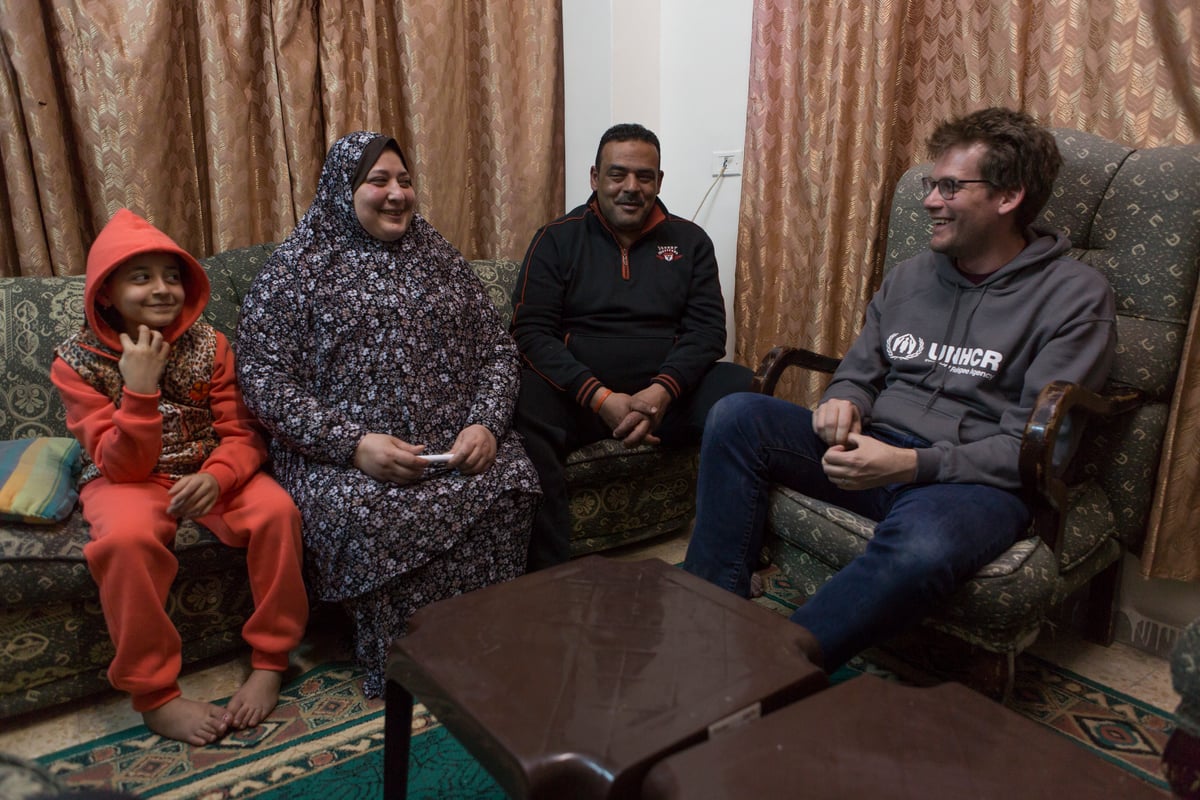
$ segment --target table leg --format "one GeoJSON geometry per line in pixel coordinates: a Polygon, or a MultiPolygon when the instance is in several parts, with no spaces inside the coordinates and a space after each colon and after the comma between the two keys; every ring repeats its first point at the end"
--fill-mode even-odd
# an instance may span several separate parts
{"type": "Polygon", "coordinates": [[[394,680],[388,680],[385,687],[384,752],[383,796],[389,800],[406,800],[407,788],[411,737],[412,733],[413,695],[394,680]]]}

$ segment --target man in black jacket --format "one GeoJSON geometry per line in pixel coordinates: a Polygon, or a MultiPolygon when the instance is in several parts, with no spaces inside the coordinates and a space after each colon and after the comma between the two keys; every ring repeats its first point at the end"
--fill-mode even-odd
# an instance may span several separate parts
{"type": "Polygon", "coordinates": [[[659,142],[655,134],[638,124],[614,125],[602,136],[591,175],[592,195],[587,202],[540,229],[531,241],[514,291],[512,331],[525,364],[514,422],[543,483],[544,501],[534,523],[528,566],[530,571],[566,561],[569,555],[569,514],[564,475],[566,454],[577,447],[612,435],[631,448],[643,443],[683,444],[698,441],[710,406],[727,394],[748,389],[752,375],[746,367],[722,361],[726,336],[724,305],[712,242],[698,225],[669,213],[658,197],[662,179],[659,142]]]}

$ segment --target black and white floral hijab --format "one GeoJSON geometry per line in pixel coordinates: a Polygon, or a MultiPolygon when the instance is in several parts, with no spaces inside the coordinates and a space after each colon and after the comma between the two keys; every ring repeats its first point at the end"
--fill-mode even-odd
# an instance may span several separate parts
{"type": "MultiPolygon", "coordinates": [[[[280,247],[285,257],[291,251],[291,257],[331,256],[335,253],[344,253],[349,248],[386,249],[389,244],[399,244],[408,238],[408,232],[395,243],[383,242],[374,238],[362,227],[354,208],[355,180],[360,171],[364,174],[388,145],[394,146],[407,167],[409,162],[394,139],[378,132],[358,131],[343,136],[332,145],[326,157],[313,202],[292,233],[280,247]]],[[[414,214],[411,230],[428,226],[418,214],[414,214]]]]}

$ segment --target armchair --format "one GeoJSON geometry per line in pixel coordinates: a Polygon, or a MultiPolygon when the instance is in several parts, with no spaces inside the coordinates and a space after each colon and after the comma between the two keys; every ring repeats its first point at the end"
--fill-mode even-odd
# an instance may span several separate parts
{"type": "MultiPolygon", "coordinates": [[[[1012,684],[1015,656],[1034,641],[1050,610],[1085,586],[1089,591],[1085,636],[1107,645],[1112,642],[1122,552],[1141,550],[1171,398],[1186,339],[1200,257],[1200,145],[1135,150],[1088,133],[1058,129],[1054,132],[1065,162],[1040,221],[1064,231],[1073,242],[1072,256],[1102,271],[1116,292],[1118,349],[1108,385],[1100,395],[1061,381],[1046,385],[1026,426],[1020,457],[1021,479],[1035,513],[1029,536],[987,566],[958,591],[945,608],[884,649],[900,649],[900,657],[968,681],[992,695],[1007,694],[1012,684]],[[1068,417],[1086,415],[1088,432],[1068,466],[1054,457],[1068,417]]],[[[764,551],[805,597],[866,548],[874,522],[778,485],[771,492],[764,551]]],[[[889,222],[885,270],[927,247],[929,224],[919,197],[920,175],[928,173],[928,164],[909,169],[897,183],[889,222]]],[[[755,390],[771,394],[789,366],[832,373],[839,360],[795,348],[775,347],[764,357],[756,374],[755,390]]]]}

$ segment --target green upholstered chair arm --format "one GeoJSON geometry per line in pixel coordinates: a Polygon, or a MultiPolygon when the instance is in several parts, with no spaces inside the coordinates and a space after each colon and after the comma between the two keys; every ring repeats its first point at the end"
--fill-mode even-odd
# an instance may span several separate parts
{"type": "Polygon", "coordinates": [[[1057,563],[1063,543],[1062,529],[1067,502],[1067,474],[1069,461],[1058,456],[1065,442],[1060,443],[1060,437],[1068,436],[1065,427],[1073,412],[1082,411],[1088,414],[1109,417],[1135,409],[1145,398],[1140,390],[1127,387],[1113,387],[1101,395],[1073,382],[1053,381],[1041,390],[1026,425],[1021,443],[1019,467],[1022,483],[1030,497],[1034,512],[1033,529],[1052,551],[1057,563]]]}

